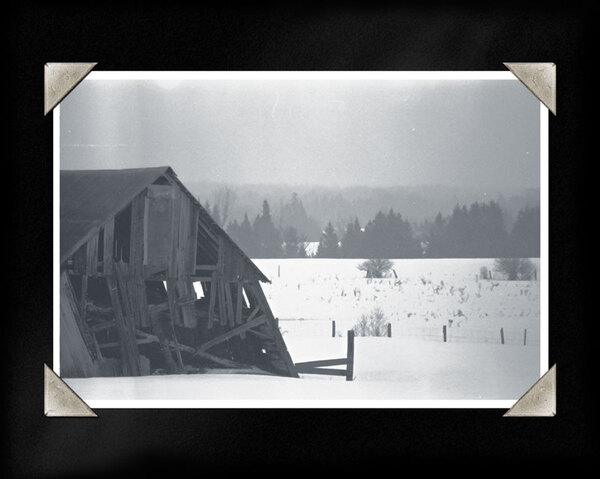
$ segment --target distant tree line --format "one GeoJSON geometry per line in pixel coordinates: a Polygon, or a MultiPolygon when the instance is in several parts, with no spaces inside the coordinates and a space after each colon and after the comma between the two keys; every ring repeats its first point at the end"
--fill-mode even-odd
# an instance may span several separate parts
{"type": "Polygon", "coordinates": [[[246,213],[243,220],[240,224],[235,220],[227,226],[226,231],[248,256],[255,258],[297,258],[306,257],[305,241],[296,228],[290,226],[284,227],[282,232],[275,226],[271,214],[271,208],[266,199],[263,203],[262,210],[251,223],[246,213]]]}
{"type": "Polygon", "coordinates": [[[527,207],[521,210],[511,230],[507,231],[503,213],[498,204],[493,201],[489,203],[473,203],[470,207],[457,205],[451,214],[445,217],[438,213],[434,221],[426,221],[415,230],[408,221],[403,219],[401,215],[391,210],[386,214],[381,211],[362,228],[357,218],[347,225],[340,239],[330,221],[322,234],[316,256],[326,258],[418,258],[422,257],[435,258],[501,258],[505,257],[520,258],[540,257],[540,211],[538,207],[534,208],[527,207]]]}
{"type": "MultiPolygon", "coordinates": [[[[343,231],[337,231],[330,220],[321,233],[315,256],[321,258],[493,258],[517,258],[540,257],[540,207],[526,207],[520,211],[514,224],[510,230],[506,227],[503,211],[495,201],[487,203],[473,203],[469,207],[457,205],[451,214],[444,216],[440,213],[432,220],[413,225],[392,209],[386,213],[380,211],[362,227],[357,217],[347,225],[343,231]]],[[[261,212],[251,222],[246,213],[242,222],[230,221],[225,228],[228,233],[249,256],[255,258],[306,258],[306,229],[315,227],[312,219],[307,216],[298,195],[293,194],[291,200],[281,208],[282,216],[276,224],[272,217],[271,208],[268,202],[264,199],[261,212]]],[[[222,225],[222,213],[217,204],[212,209],[208,203],[206,208],[216,221],[222,225]]]]}
{"type": "Polygon", "coordinates": [[[520,211],[511,230],[507,230],[504,219],[503,213],[498,204],[492,201],[488,204],[474,203],[469,207],[463,206],[456,206],[451,215],[444,217],[439,213],[433,222],[425,222],[422,228],[422,233],[424,249],[424,256],[432,258],[456,258],[499,257],[527,258],[540,256],[540,212],[539,207],[534,208],[526,207],[520,211]]]}

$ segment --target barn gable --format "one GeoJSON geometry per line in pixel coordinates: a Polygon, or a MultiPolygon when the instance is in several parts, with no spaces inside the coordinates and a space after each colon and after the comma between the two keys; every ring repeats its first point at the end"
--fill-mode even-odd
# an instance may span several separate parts
{"type": "Polygon", "coordinates": [[[60,200],[61,224],[60,246],[61,274],[61,328],[69,332],[70,340],[61,341],[61,375],[67,377],[97,376],[108,374],[138,375],[158,371],[173,372],[206,371],[218,368],[226,370],[298,376],[259,283],[268,279],[219,226],[179,180],[170,167],[141,169],[74,171],[62,171],[60,200]]]}

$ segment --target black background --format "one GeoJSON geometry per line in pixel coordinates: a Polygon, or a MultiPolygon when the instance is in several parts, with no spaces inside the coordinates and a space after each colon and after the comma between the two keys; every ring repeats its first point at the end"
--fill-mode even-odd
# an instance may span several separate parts
{"type": "Polygon", "coordinates": [[[103,475],[117,471],[136,473],[151,471],[180,476],[233,471],[286,474],[290,472],[329,473],[364,465],[377,472],[389,461],[395,475],[409,472],[403,466],[416,459],[422,470],[460,460],[487,459],[483,474],[520,461],[588,459],[593,450],[591,378],[591,326],[596,318],[584,314],[584,271],[593,271],[590,252],[596,246],[583,236],[584,192],[583,172],[592,172],[593,157],[586,148],[591,137],[591,117],[587,116],[593,96],[591,69],[594,62],[590,10],[573,2],[561,9],[507,6],[492,11],[461,6],[395,7],[385,4],[287,7],[213,4],[196,6],[176,2],[86,5],[21,1],[4,8],[4,74],[8,142],[3,157],[6,167],[3,209],[6,213],[5,270],[9,294],[2,296],[2,394],[3,459],[10,476],[62,476],[103,475]],[[502,418],[503,410],[99,410],[99,419],[47,418],[43,415],[43,363],[52,364],[52,117],[43,117],[43,66],[45,62],[98,61],[97,70],[503,70],[502,62],[556,62],[557,68],[558,116],[550,119],[550,364],[558,363],[558,415],[553,418],[502,418]]]}

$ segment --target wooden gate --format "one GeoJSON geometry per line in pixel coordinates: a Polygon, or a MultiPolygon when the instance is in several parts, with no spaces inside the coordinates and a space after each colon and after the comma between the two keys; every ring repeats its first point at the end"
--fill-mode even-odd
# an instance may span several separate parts
{"type": "Polygon", "coordinates": [[[342,376],[346,377],[347,381],[353,381],[354,363],[354,331],[350,329],[347,333],[347,357],[336,359],[329,359],[295,363],[296,368],[298,373],[307,374],[342,376]],[[328,366],[339,366],[341,365],[345,365],[347,369],[340,369],[328,368],[328,366]]]}

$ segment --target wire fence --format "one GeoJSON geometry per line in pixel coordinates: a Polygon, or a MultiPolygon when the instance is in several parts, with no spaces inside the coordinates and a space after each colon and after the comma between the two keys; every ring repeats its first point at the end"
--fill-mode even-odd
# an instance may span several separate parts
{"type": "MultiPolygon", "coordinates": [[[[531,329],[514,327],[486,328],[456,327],[448,327],[443,325],[421,326],[409,326],[392,323],[389,331],[392,337],[410,337],[430,341],[437,341],[455,343],[481,343],[519,345],[539,345],[539,331],[531,329]]],[[[352,329],[354,324],[343,321],[311,320],[279,320],[280,329],[284,335],[290,335],[302,337],[338,337],[345,336],[347,330],[352,329]]],[[[387,323],[383,334],[388,335],[387,323]]]]}

